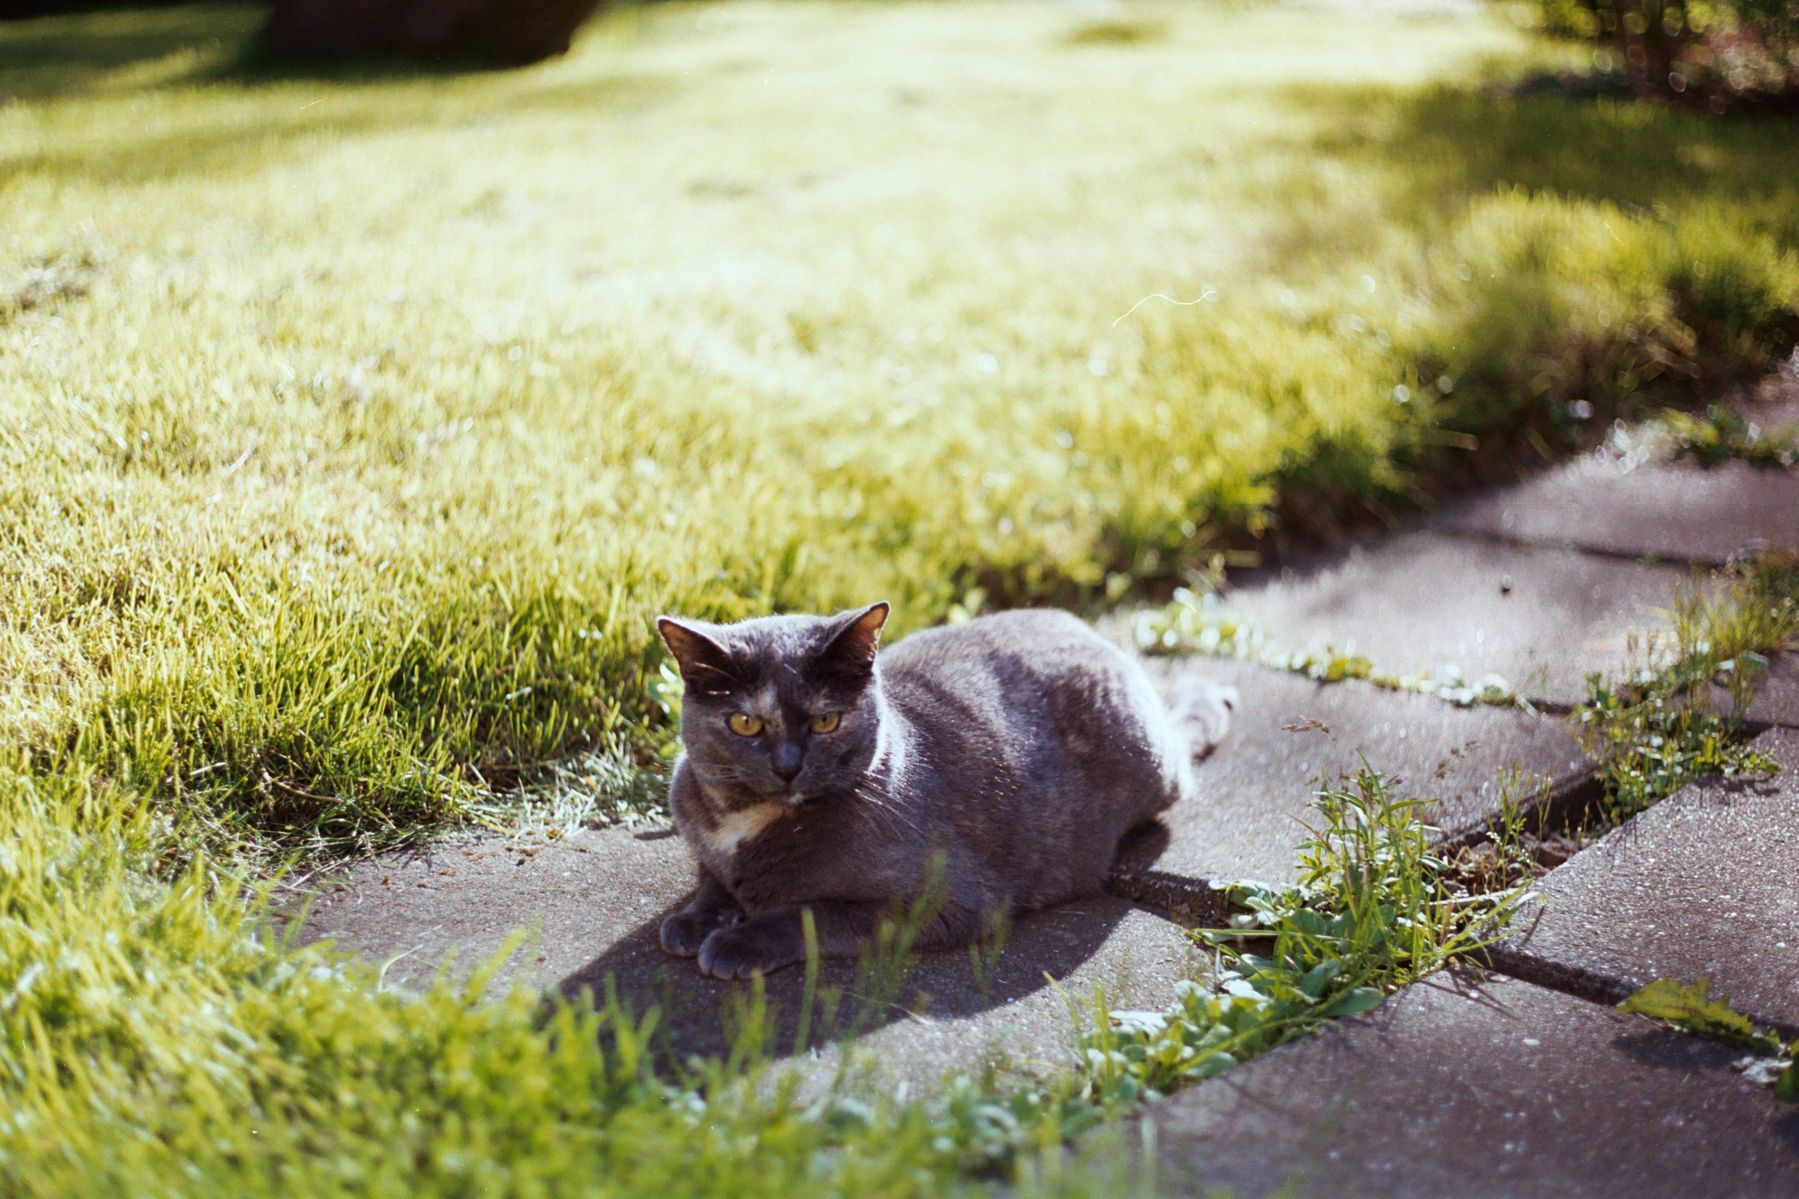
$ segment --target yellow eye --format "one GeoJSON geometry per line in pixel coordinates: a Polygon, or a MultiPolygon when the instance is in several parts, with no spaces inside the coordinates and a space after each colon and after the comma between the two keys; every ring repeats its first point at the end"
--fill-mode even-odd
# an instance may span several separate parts
{"type": "Polygon", "coordinates": [[[730,715],[727,720],[728,727],[735,733],[741,736],[753,736],[761,732],[764,726],[763,721],[746,713],[738,712],[730,715]]]}
{"type": "Polygon", "coordinates": [[[835,712],[814,715],[810,722],[810,728],[813,733],[820,734],[828,734],[836,730],[839,726],[842,714],[835,712]]]}

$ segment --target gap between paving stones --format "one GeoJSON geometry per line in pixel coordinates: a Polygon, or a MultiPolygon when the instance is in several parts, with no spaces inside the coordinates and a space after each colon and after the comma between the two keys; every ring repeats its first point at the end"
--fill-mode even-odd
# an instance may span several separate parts
{"type": "MultiPolygon", "coordinates": [[[[1609,446],[1553,466],[1519,484],[1467,497],[1425,518],[1427,527],[1444,532],[1524,546],[1560,547],[1622,559],[1721,566],[1745,552],[1799,548],[1799,472],[1728,459],[1707,466],[1643,448],[1609,446]]],[[[1789,406],[1799,413],[1799,384],[1782,378],[1768,396],[1784,393],[1784,398],[1734,408],[1749,420],[1771,414],[1780,422],[1789,406]]]]}
{"type": "Polygon", "coordinates": [[[1534,883],[1536,912],[1521,914],[1506,938],[1489,953],[1494,970],[1598,1002],[1616,1004],[1658,977],[1692,982],[1705,977],[1742,1012],[1790,1037],[1799,1035],[1799,890],[1794,886],[1793,867],[1799,853],[1799,732],[1777,728],[1755,738],[1751,744],[1786,767],[1772,778],[1701,778],[1631,818],[1534,883]]]}
{"type": "Polygon", "coordinates": [[[1243,698],[1239,725],[1198,769],[1200,793],[1190,806],[1167,813],[1161,830],[1154,827],[1125,842],[1109,886],[1113,893],[1197,922],[1218,925],[1225,912],[1211,880],[1288,882],[1318,784],[1355,772],[1363,756],[1374,769],[1403,781],[1401,790],[1439,799],[1425,814],[1444,846],[1473,845],[1490,834],[1505,803],[1516,802],[1524,819],[1535,824],[1540,806],[1552,812],[1579,805],[1592,786],[1592,767],[1564,719],[1500,707],[1459,708],[1427,697],[1390,691],[1357,681],[1323,683],[1242,661],[1162,658],[1147,663],[1153,678],[1170,688],[1189,670],[1237,687],[1243,698]]]}
{"type": "MultiPolygon", "coordinates": [[[[1063,994],[1082,1001],[1101,985],[1115,1008],[1165,1008],[1177,981],[1205,974],[1207,962],[1180,925],[1224,926],[1230,911],[1204,877],[1290,879],[1316,781],[1356,768],[1355,750],[1399,729],[1404,761],[1375,762],[1380,770],[1426,778],[1437,772],[1472,819],[1495,797],[1487,785],[1522,735],[1537,765],[1565,774],[1585,769],[1563,722],[1502,709],[1467,711],[1415,696],[1322,685],[1245,664],[1163,662],[1159,674],[1194,666],[1238,684],[1249,700],[1236,735],[1200,766],[1204,801],[1178,813],[1161,849],[1201,847],[1218,869],[1200,878],[1186,872],[1197,859],[1141,863],[1114,895],[1019,918],[998,960],[977,965],[964,953],[926,954],[906,987],[873,1022],[862,1043],[917,1082],[974,1059],[1068,1063],[1075,1030],[1063,994]],[[1288,733],[1280,726],[1320,716],[1339,724],[1341,745],[1310,729],[1288,733]]],[[[530,845],[485,838],[355,865],[325,885],[304,930],[308,940],[329,935],[381,962],[391,983],[418,983],[432,976],[453,949],[463,971],[488,960],[517,928],[534,929],[533,939],[494,979],[495,986],[519,979],[572,994],[584,985],[602,993],[609,974],[634,1007],[657,1006],[683,1052],[722,1051],[728,1039],[719,1006],[745,989],[700,978],[691,962],[667,957],[657,943],[658,922],[691,890],[692,866],[684,844],[672,832],[613,828],[530,845]]],[[[767,993],[778,1007],[776,1044],[791,1045],[803,1000],[800,971],[787,971],[767,979],[767,993]]],[[[850,993],[858,988],[855,963],[827,962],[822,982],[850,993]]],[[[842,1027],[821,1020],[814,1025],[814,1048],[842,1027]]]]}
{"type": "Polygon", "coordinates": [[[1372,543],[1349,545],[1294,568],[1256,573],[1218,598],[1201,597],[1204,610],[1187,619],[1174,606],[1149,616],[1173,620],[1160,643],[1168,650],[1199,650],[1213,657],[1320,664],[1326,671],[1358,660],[1361,670],[1395,680],[1399,690],[1416,690],[1447,672],[1470,682],[1468,699],[1475,699],[1496,675],[1498,690],[1545,711],[1568,712],[1586,697],[1586,676],[1632,663],[1653,669],[1666,657],[1666,611],[1682,588],[1707,596],[1713,581],[1689,568],[1622,560],[1561,547],[1521,547],[1422,528],[1372,543]],[[1207,625],[1234,632],[1220,653],[1207,652],[1207,625]]]}
{"type": "MultiPolygon", "coordinates": [[[[1165,660],[1150,665],[1166,684],[1192,669],[1237,685],[1246,698],[1238,729],[1201,769],[1201,800],[1170,815],[1169,841],[1153,859],[1132,861],[1136,882],[1117,889],[1128,898],[1200,924],[1223,925],[1225,914],[1208,878],[1288,880],[1316,782],[1354,770],[1358,749],[1382,772],[1430,782],[1447,797],[1453,830],[1472,837],[1485,827],[1500,796],[1492,784],[1506,766],[1518,764],[1551,781],[1548,795],[1562,795],[1585,780],[1589,768],[1563,721],[1500,708],[1464,710],[1430,699],[1353,684],[1321,684],[1243,663],[1165,660]]],[[[512,930],[539,922],[535,970],[544,980],[599,982],[608,971],[638,979],[631,996],[644,1003],[683,999],[670,1007],[670,1023],[695,1036],[708,1018],[716,1026],[718,993],[693,975],[692,964],[665,958],[655,943],[655,925],[692,885],[686,851],[673,835],[650,841],[619,832],[590,844],[519,849],[507,869],[497,869],[512,847],[474,847],[457,863],[453,849],[411,860],[396,877],[388,861],[352,869],[347,891],[321,900],[307,928],[336,934],[380,960],[404,953],[388,970],[395,981],[423,978],[454,945],[471,965],[496,951],[512,930]],[[530,886],[506,876],[536,867],[530,886]],[[582,869],[565,855],[587,849],[582,869]],[[626,885],[620,902],[598,901],[626,885]],[[551,875],[541,868],[552,859],[562,862],[551,875]],[[445,870],[464,875],[450,886],[445,870]]],[[[1015,941],[1010,958],[1033,961],[1033,989],[1044,970],[1084,987],[1098,976],[1075,977],[1094,951],[1070,958],[1066,936],[1060,948],[1015,941]]],[[[951,1003],[965,1017],[979,1010],[965,999],[969,981],[943,962],[956,955],[929,955],[938,972],[920,985],[925,990],[964,997],[951,1003]]],[[[1172,925],[1159,960],[1171,962],[1186,942],[1172,925]]],[[[1053,928],[1056,917],[1046,913],[1021,920],[1020,931],[1053,928]]],[[[771,990],[791,1008],[790,983],[775,976],[771,990]]],[[[1160,1006],[1143,995],[1120,994],[1127,1006],[1160,1006]]],[[[1124,921],[1116,899],[1104,915],[1085,917],[1124,921]]],[[[854,981],[839,971],[826,981],[846,988],[854,981]]],[[[1140,938],[1160,938],[1138,921],[1140,938]]]]}

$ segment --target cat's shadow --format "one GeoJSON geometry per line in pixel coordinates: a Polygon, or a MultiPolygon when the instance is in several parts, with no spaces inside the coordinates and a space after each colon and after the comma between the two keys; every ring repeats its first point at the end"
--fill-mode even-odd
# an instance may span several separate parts
{"type": "MultiPolygon", "coordinates": [[[[1002,938],[990,938],[979,946],[914,954],[910,961],[837,959],[820,961],[809,1017],[805,969],[795,966],[769,975],[762,984],[767,1006],[762,1044],[776,1057],[871,1033],[899,1020],[942,1025],[1018,1003],[1074,976],[1102,948],[1134,905],[1107,895],[1018,916],[1002,938]]],[[[614,996],[633,1014],[656,1007],[661,1048],[676,1059],[729,1052],[743,1027],[755,990],[751,982],[725,982],[701,976],[693,960],[670,957],[660,949],[659,931],[665,911],[635,927],[602,954],[561,980],[555,989],[571,999],[588,993],[597,1004],[614,996]]],[[[1049,993],[1019,1012],[1022,1021],[1056,1026],[1061,1042],[1068,1041],[1061,997],[1049,993]]],[[[1075,979],[1065,991],[1069,1001],[1090,1000],[1093,983],[1075,979]]],[[[991,1031],[1009,1031],[1010,1019],[991,1031]]]]}

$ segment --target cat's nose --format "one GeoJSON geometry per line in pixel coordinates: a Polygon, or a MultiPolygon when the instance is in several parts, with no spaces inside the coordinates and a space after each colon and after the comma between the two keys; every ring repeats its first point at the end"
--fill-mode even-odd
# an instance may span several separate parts
{"type": "Polygon", "coordinates": [[[771,769],[784,782],[791,783],[797,776],[801,769],[803,753],[799,745],[792,742],[780,742],[775,745],[771,759],[771,769]]]}

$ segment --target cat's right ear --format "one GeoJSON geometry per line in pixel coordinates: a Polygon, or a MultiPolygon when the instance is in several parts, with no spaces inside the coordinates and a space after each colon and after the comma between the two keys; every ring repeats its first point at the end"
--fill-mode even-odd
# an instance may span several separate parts
{"type": "Polygon", "coordinates": [[[717,694],[729,691],[740,683],[735,666],[727,652],[713,639],[693,626],[670,616],[660,616],[657,621],[658,630],[675,661],[688,688],[703,694],[717,694]]]}

